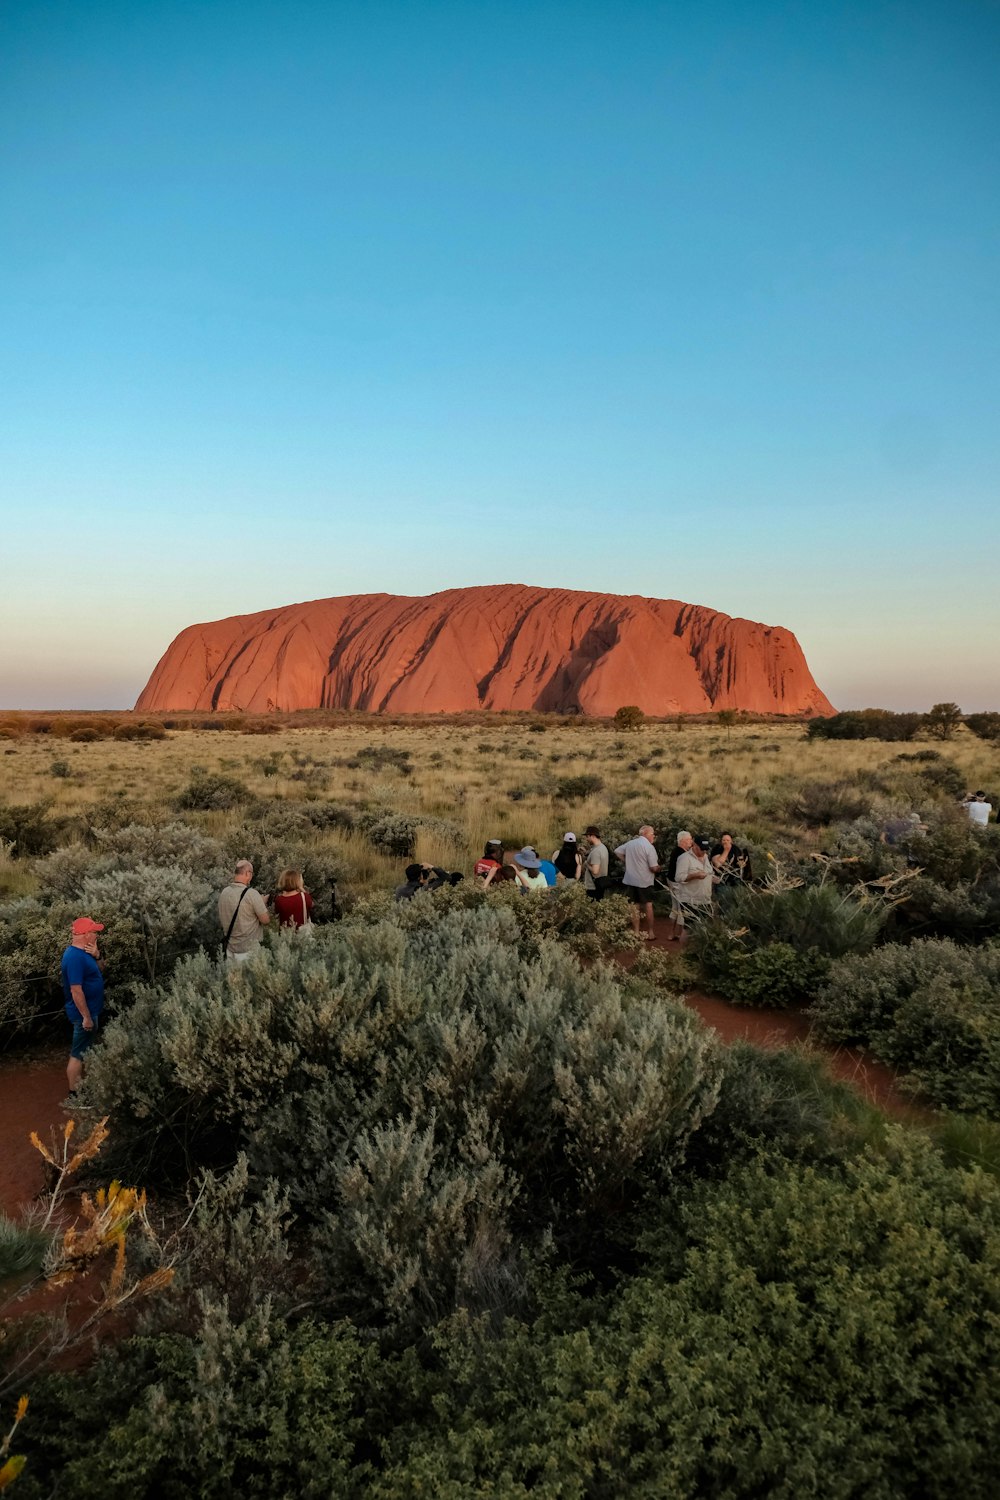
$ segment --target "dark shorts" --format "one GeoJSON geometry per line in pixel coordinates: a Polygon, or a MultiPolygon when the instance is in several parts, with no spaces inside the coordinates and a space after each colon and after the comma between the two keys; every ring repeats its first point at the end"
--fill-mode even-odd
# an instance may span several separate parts
{"type": "Polygon", "coordinates": [[[647,887],[637,887],[626,884],[623,888],[630,902],[637,905],[645,905],[653,901],[654,893],[654,887],[651,885],[647,887]]]}
{"type": "Polygon", "coordinates": [[[82,1022],[74,1022],[70,1057],[81,1061],[85,1054],[90,1048],[97,1033],[100,1023],[99,1018],[94,1018],[94,1024],[92,1030],[88,1031],[84,1029],[82,1022]]]}

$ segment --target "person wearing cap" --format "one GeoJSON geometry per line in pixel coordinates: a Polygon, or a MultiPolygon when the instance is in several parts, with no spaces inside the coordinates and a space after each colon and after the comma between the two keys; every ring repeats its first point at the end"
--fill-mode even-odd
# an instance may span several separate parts
{"type": "Polygon", "coordinates": [[[524,847],[514,857],[515,877],[522,890],[538,893],[546,892],[549,888],[549,884],[541,868],[542,863],[533,848],[524,847]]]}
{"type": "Polygon", "coordinates": [[[474,877],[480,882],[483,889],[490,888],[494,883],[498,883],[503,859],[503,850],[502,841],[497,839],[490,839],[486,843],[482,857],[476,861],[474,868],[474,877]]]}
{"type": "Polygon", "coordinates": [[[79,917],[72,923],[70,944],[62,954],[61,973],[66,1015],[73,1028],[70,1054],[67,1066],[69,1095],[65,1105],[72,1108],[83,1078],[83,1060],[92,1044],[104,1006],[103,960],[99,957],[97,935],[104,931],[104,926],[88,917],[79,917]]]}
{"type": "Polygon", "coordinates": [[[625,863],[624,889],[632,905],[631,915],[634,934],[646,940],[654,940],[653,896],[654,876],[660,868],[657,852],[654,846],[655,830],[649,825],[643,825],[635,838],[616,848],[614,855],[625,863]],[[645,913],[647,930],[643,932],[640,925],[645,913]]]}
{"type": "Polygon", "coordinates": [[[263,927],[271,922],[266,898],[250,886],[255,869],[249,860],[241,859],[236,864],[232,882],[224,888],[219,897],[218,912],[220,924],[225,934],[225,956],[228,963],[239,964],[246,961],[257,952],[263,937],[263,927]]]}
{"type": "Polygon", "coordinates": [[[597,901],[602,900],[608,883],[609,865],[609,852],[602,840],[600,830],[592,824],[586,830],[585,837],[589,846],[583,878],[584,887],[589,898],[597,901]]]}
{"type": "Polygon", "coordinates": [[[583,861],[574,832],[567,832],[559,849],[553,852],[552,859],[558,877],[565,881],[578,881],[582,875],[583,861]]]}

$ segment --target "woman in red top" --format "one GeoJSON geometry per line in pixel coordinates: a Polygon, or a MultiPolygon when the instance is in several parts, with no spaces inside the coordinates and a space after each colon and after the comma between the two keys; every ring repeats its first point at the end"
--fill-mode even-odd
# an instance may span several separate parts
{"type": "Polygon", "coordinates": [[[278,881],[278,893],[275,898],[273,909],[278,916],[281,927],[300,928],[311,925],[313,906],[313,898],[305,891],[302,873],[294,869],[286,869],[281,874],[278,881]]]}

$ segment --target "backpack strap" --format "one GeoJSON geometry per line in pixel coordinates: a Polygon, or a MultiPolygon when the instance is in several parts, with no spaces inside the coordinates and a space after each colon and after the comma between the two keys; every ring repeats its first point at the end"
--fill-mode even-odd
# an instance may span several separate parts
{"type": "Polygon", "coordinates": [[[249,886],[245,886],[238,900],[223,943],[223,954],[228,954],[229,943],[234,929],[241,903],[249,890],[249,886]]]}

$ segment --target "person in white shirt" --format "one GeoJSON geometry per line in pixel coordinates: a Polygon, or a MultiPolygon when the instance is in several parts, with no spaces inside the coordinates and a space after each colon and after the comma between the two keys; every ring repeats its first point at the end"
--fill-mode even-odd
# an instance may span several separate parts
{"type": "Polygon", "coordinates": [[[980,790],[973,794],[969,794],[964,803],[970,821],[976,826],[985,827],[993,810],[991,804],[987,801],[985,792],[980,790]]]}
{"type": "Polygon", "coordinates": [[[687,909],[694,913],[706,915],[711,911],[714,887],[719,878],[711,863],[707,847],[697,839],[693,839],[690,848],[683,853],[677,863],[675,882],[682,910],[687,909]]]}
{"type": "Polygon", "coordinates": [[[615,850],[615,856],[625,862],[624,888],[631,904],[631,918],[635,935],[646,940],[654,940],[654,923],[652,899],[655,873],[660,869],[657,852],[654,846],[655,831],[650,825],[644,825],[639,831],[638,835],[615,850]],[[641,920],[644,911],[648,930],[641,932],[641,920]]]}

